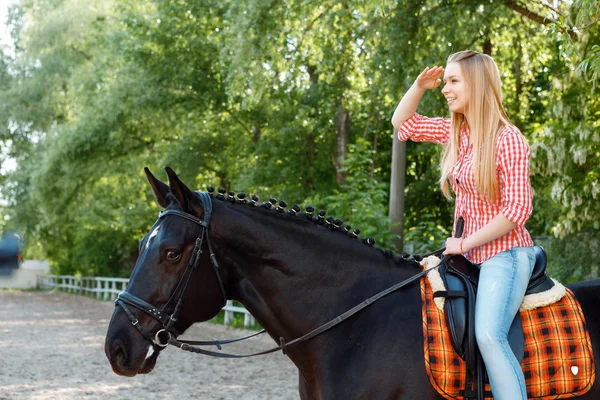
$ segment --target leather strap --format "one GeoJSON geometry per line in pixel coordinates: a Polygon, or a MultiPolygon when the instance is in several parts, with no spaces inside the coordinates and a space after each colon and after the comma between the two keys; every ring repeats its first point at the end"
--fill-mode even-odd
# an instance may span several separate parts
{"type": "Polygon", "coordinates": [[[170,316],[163,313],[161,309],[159,309],[147,302],[133,295],[128,292],[120,292],[116,301],[116,302],[125,303],[138,309],[142,311],[156,319],[164,325],[168,323],[170,316]]]}
{"type": "Polygon", "coordinates": [[[440,298],[438,297],[445,298],[446,298],[467,297],[467,293],[466,291],[446,290],[435,291],[433,297],[436,298],[440,298]]]}
{"type": "Polygon", "coordinates": [[[215,338],[209,341],[202,341],[182,340],[184,339],[179,340],[180,343],[184,343],[189,345],[210,346],[214,345],[221,351],[221,345],[228,344],[248,339],[257,336],[266,332],[265,329],[259,331],[249,335],[238,338],[232,339],[223,340],[219,340],[215,338]]]}
{"type": "Polygon", "coordinates": [[[280,350],[285,354],[287,349],[312,338],[330,329],[364,309],[380,299],[419,279],[440,266],[447,260],[448,256],[444,256],[443,261],[437,266],[421,272],[391,287],[380,292],[340,315],[310,332],[287,343],[280,337],[280,345],[276,347],[260,352],[249,354],[236,354],[222,353],[206,350],[191,346],[189,341],[182,341],[172,338],[168,343],[181,349],[187,351],[215,357],[222,358],[244,358],[272,353],[280,350]]]}

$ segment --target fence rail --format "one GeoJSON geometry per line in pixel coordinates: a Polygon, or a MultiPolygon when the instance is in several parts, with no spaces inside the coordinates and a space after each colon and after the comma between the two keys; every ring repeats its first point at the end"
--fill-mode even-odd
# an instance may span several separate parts
{"type": "MultiPolygon", "coordinates": [[[[38,287],[42,289],[59,289],[69,293],[95,296],[98,300],[114,301],[119,293],[126,290],[129,280],[128,278],[96,277],[83,277],[67,275],[38,275],[38,287]]],[[[240,313],[244,314],[244,326],[248,327],[254,324],[255,321],[251,314],[243,307],[233,305],[232,301],[228,300],[224,308],[224,324],[228,325],[232,323],[234,318],[234,313],[240,313]]]]}

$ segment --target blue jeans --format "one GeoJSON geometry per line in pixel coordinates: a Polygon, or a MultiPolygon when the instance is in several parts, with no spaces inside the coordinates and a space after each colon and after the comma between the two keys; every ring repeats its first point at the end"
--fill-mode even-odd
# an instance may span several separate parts
{"type": "Polygon", "coordinates": [[[527,394],[524,376],[521,368],[509,345],[507,337],[509,329],[523,299],[535,262],[535,254],[532,247],[517,247],[500,253],[481,263],[475,314],[475,332],[478,345],[489,376],[491,388],[495,400],[527,400],[527,394]]]}

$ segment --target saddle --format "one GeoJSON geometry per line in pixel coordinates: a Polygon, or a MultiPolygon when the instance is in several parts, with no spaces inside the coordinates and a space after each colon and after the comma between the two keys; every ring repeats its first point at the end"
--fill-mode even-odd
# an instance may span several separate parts
{"type": "MultiPolygon", "coordinates": [[[[480,269],[461,255],[453,255],[438,269],[446,290],[434,292],[434,297],[445,297],[444,313],[453,348],[460,357],[465,361],[467,368],[463,397],[467,399],[476,399],[481,400],[487,397],[492,398],[491,392],[484,392],[485,382],[485,367],[478,350],[475,335],[474,317],[476,296],[480,269]]],[[[539,246],[534,246],[536,261],[525,295],[545,292],[555,286],[554,281],[546,275],[546,255],[544,249],[539,246]]],[[[509,343],[519,363],[523,360],[525,344],[523,328],[520,313],[517,313],[510,328],[508,337],[509,343]]]]}

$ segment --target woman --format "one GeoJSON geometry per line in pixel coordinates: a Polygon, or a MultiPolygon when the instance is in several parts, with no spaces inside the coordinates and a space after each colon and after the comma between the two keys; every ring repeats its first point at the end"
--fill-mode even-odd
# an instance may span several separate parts
{"type": "Polygon", "coordinates": [[[489,375],[492,392],[496,400],[527,399],[525,380],[519,364],[509,346],[507,338],[508,331],[523,299],[535,260],[531,236],[524,226],[532,211],[532,191],[529,178],[529,147],[524,137],[510,121],[502,105],[500,74],[497,66],[490,56],[472,51],[463,51],[449,56],[445,71],[442,67],[425,68],[401,100],[394,113],[391,123],[397,128],[399,140],[428,141],[444,145],[441,167],[440,185],[445,196],[451,199],[449,183],[455,195],[455,218],[463,215],[465,223],[462,238],[447,238],[445,254],[463,254],[474,263],[481,264],[476,306],[475,323],[476,339],[489,375]],[[416,113],[417,106],[426,90],[440,87],[442,75],[445,84],[442,91],[447,101],[452,118],[427,118],[416,113]]]}

